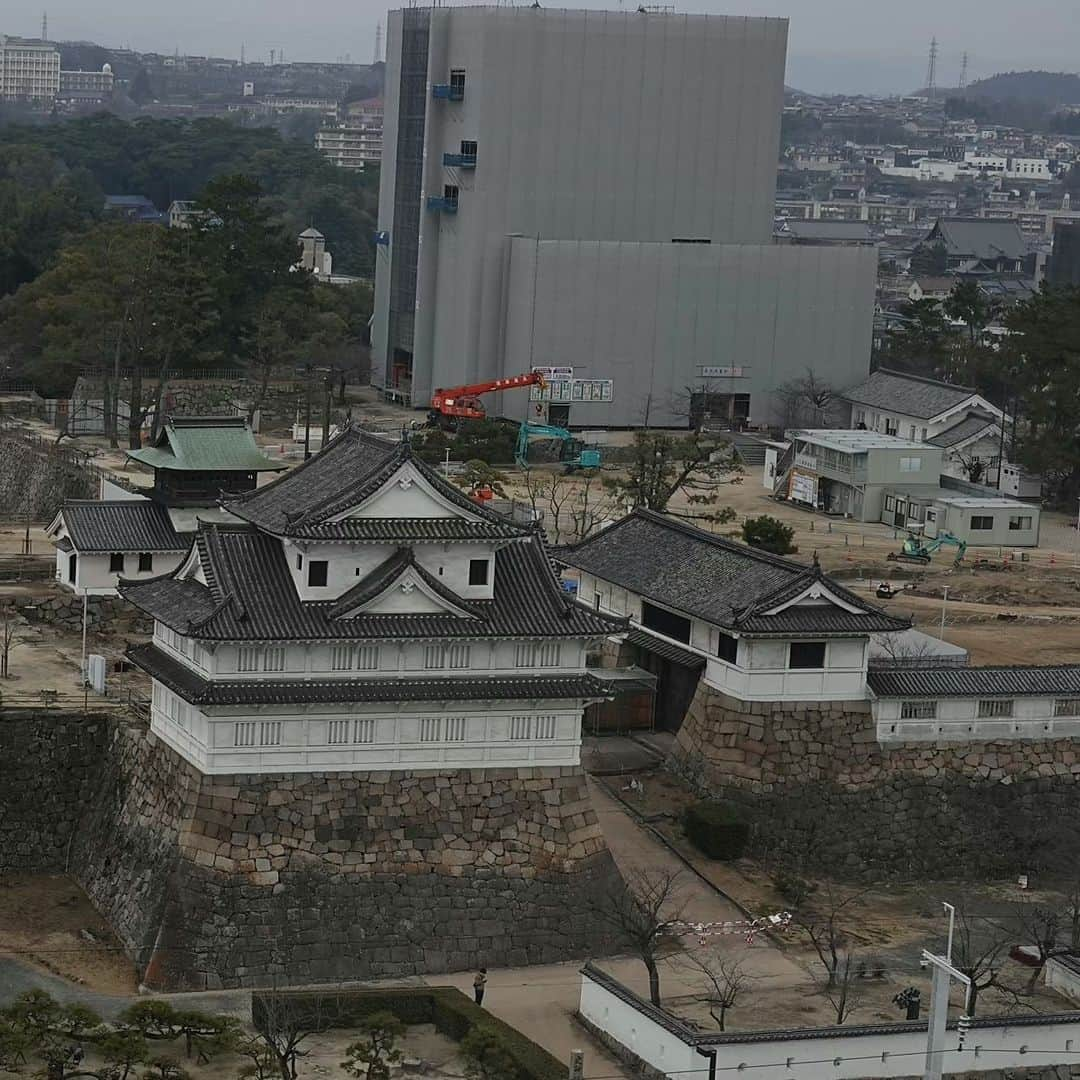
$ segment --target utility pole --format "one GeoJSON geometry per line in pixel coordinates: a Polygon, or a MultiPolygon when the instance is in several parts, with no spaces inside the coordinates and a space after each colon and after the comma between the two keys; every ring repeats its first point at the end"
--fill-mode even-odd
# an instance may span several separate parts
{"type": "Polygon", "coordinates": [[[329,439],[334,376],[332,365],[328,370],[324,382],[324,405],[321,449],[326,447],[329,439]]]}
{"type": "Polygon", "coordinates": [[[304,459],[306,460],[311,457],[310,447],[311,410],[312,412],[311,392],[312,364],[306,364],[305,399],[305,425],[304,448],[304,459]]]}
{"type": "Polygon", "coordinates": [[[952,965],[952,949],[955,919],[955,907],[948,903],[942,903],[949,916],[949,925],[946,952],[944,956],[935,955],[924,949],[921,955],[921,965],[933,967],[932,987],[929,1013],[927,1047],[923,1080],[942,1080],[950,985],[953,978],[966,986],[964,1012],[960,1019],[958,1051],[963,1049],[964,1036],[970,1023],[969,1010],[971,990],[971,979],[952,965]]]}
{"type": "MultiPolygon", "coordinates": [[[[944,586],[942,607],[941,612],[941,619],[939,636],[943,641],[945,635],[946,613],[947,599],[949,588],[949,586],[944,586]]],[[[951,930],[950,932],[950,942],[951,940],[951,930]]]]}

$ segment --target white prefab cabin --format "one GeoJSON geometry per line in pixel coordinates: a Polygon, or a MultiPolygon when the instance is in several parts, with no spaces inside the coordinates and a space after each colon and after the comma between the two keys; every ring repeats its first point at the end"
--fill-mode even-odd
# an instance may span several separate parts
{"type": "Polygon", "coordinates": [[[625,625],[625,620],[582,609],[560,589],[539,532],[506,520],[471,501],[413,455],[407,442],[396,446],[349,429],[313,458],[286,476],[226,504],[238,524],[201,523],[190,551],[174,573],[148,582],[124,582],[121,593],[155,619],[154,639],[129,653],[153,678],[151,729],[204,773],[328,771],[577,765],[580,759],[580,725],[584,706],[607,696],[603,684],[586,671],[586,647],[625,625]]]}

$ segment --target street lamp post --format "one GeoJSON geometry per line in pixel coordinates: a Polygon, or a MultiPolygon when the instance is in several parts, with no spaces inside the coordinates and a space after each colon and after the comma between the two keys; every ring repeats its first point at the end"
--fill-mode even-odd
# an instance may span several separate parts
{"type": "Polygon", "coordinates": [[[921,956],[922,965],[933,967],[933,971],[928,1023],[927,1049],[923,1076],[925,1080],[941,1080],[943,1069],[943,1061],[951,980],[955,979],[965,985],[964,1013],[960,1021],[958,1052],[963,1048],[963,1040],[969,1020],[969,1009],[971,997],[971,979],[952,965],[952,952],[955,918],[955,907],[948,903],[942,903],[949,916],[949,925],[946,952],[943,957],[923,949],[921,956]]]}

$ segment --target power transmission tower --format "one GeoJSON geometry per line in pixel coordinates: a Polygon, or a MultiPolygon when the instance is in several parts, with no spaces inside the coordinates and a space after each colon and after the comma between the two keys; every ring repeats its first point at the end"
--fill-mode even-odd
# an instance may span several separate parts
{"type": "Polygon", "coordinates": [[[936,96],[936,75],[938,52],[938,43],[936,37],[933,37],[929,47],[928,65],[925,83],[927,96],[932,99],[936,96]]]}
{"type": "Polygon", "coordinates": [[[964,52],[962,56],[962,62],[959,83],[959,89],[964,90],[967,84],[968,66],[968,53],[964,52]]]}

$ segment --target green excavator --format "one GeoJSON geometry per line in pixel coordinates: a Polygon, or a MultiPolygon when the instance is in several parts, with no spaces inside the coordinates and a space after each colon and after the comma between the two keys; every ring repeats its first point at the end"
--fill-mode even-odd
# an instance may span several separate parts
{"type": "Polygon", "coordinates": [[[954,561],[954,566],[959,566],[964,558],[968,544],[949,532],[941,531],[936,538],[929,540],[910,532],[903,542],[901,551],[889,553],[887,557],[890,561],[899,561],[929,564],[934,553],[946,546],[955,546],[957,550],[954,561]]]}

